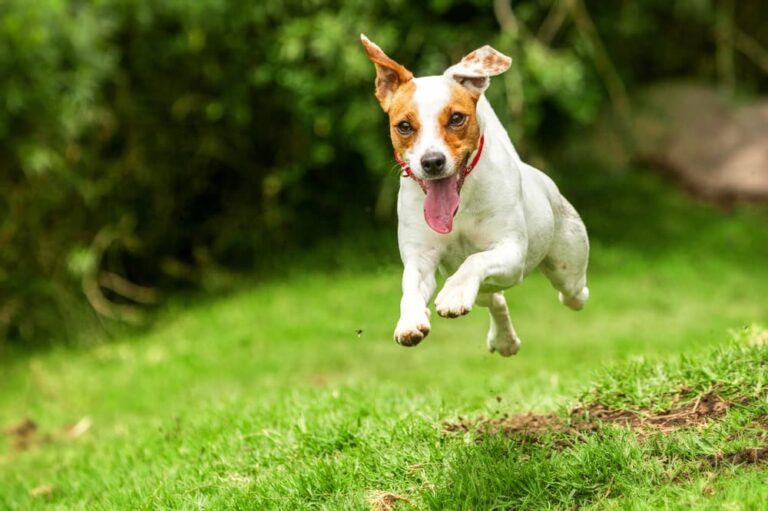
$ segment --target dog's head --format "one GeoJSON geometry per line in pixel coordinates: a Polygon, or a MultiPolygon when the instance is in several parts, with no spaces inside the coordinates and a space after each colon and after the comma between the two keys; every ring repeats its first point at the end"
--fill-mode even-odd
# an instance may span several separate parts
{"type": "Polygon", "coordinates": [[[463,181],[462,173],[471,155],[478,147],[481,131],[476,112],[477,102],[489,84],[490,78],[507,70],[512,60],[489,46],[484,46],[470,53],[458,63],[448,68],[443,75],[415,78],[410,71],[390,58],[375,44],[361,34],[362,44],[376,69],[375,94],[383,110],[389,115],[391,139],[395,150],[407,164],[426,192],[424,209],[426,221],[432,229],[440,233],[451,232],[453,217],[458,209],[460,189],[463,181]]]}

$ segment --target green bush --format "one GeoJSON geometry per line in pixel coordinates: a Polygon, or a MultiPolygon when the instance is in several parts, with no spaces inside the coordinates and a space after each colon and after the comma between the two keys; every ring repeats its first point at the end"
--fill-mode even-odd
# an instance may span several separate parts
{"type": "MultiPolygon", "coordinates": [[[[533,152],[593,120],[606,96],[589,37],[568,19],[545,45],[535,31],[559,8],[552,1],[526,0],[514,1],[516,19],[502,31],[491,4],[482,0],[382,1],[261,0],[254,2],[215,0],[4,0],[0,5],[0,265],[0,337],[31,338],[43,332],[61,332],[94,306],[101,316],[131,319],[128,302],[150,300],[151,293],[130,283],[165,288],[214,285],[227,270],[246,270],[285,251],[309,248],[324,236],[355,235],[377,223],[391,222],[398,173],[390,154],[385,118],[372,96],[373,69],[358,44],[358,34],[363,31],[418,74],[438,73],[470,50],[489,42],[515,58],[513,70],[495,80],[489,92],[500,116],[525,151],[533,152]]],[[[717,11],[713,2],[688,0],[674,5],[658,0],[641,4],[590,2],[589,8],[607,49],[629,86],[673,74],[713,77],[712,58],[701,57],[702,45],[712,45],[711,24],[717,11]],[[684,40],[660,49],[655,35],[671,28],[684,40]]],[[[745,29],[765,28],[758,2],[738,2],[737,17],[745,29]]],[[[764,87],[765,79],[745,65],[742,79],[746,87],[764,87]]]]}

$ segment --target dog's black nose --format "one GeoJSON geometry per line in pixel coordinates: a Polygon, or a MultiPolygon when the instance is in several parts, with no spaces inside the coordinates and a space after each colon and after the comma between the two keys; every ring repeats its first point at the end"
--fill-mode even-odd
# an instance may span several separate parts
{"type": "Polygon", "coordinates": [[[438,175],[444,168],[446,159],[443,154],[435,152],[430,152],[423,155],[420,161],[423,171],[428,175],[438,175]]]}

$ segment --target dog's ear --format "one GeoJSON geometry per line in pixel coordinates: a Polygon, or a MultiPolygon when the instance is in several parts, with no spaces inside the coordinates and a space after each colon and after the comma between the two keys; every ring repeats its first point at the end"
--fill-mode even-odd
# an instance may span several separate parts
{"type": "Polygon", "coordinates": [[[375,94],[383,110],[387,112],[390,106],[392,97],[395,91],[403,84],[413,79],[413,74],[403,66],[394,61],[383,52],[380,47],[371,41],[363,34],[361,34],[361,41],[367,53],[369,58],[375,65],[376,71],[375,94]]]}
{"type": "Polygon", "coordinates": [[[444,73],[444,75],[454,80],[461,85],[469,90],[478,94],[482,94],[487,88],[490,82],[490,77],[498,75],[506,71],[511,66],[511,58],[499,52],[490,46],[486,45],[468,54],[458,63],[448,68],[444,73]]]}

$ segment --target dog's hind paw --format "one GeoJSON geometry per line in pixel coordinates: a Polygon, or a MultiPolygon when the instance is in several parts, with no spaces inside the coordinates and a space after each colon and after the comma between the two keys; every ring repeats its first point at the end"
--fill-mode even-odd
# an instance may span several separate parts
{"type": "Polygon", "coordinates": [[[589,289],[585,286],[580,292],[575,295],[571,297],[565,297],[562,292],[559,295],[559,301],[564,305],[568,307],[573,310],[577,311],[581,310],[589,299],[589,289]]]}
{"type": "Polygon", "coordinates": [[[394,333],[394,339],[399,345],[410,347],[418,344],[430,333],[429,310],[425,308],[425,312],[421,316],[408,318],[402,316],[399,320],[394,333]]]}
{"type": "Polygon", "coordinates": [[[507,333],[489,333],[487,340],[488,349],[490,353],[497,353],[502,356],[507,357],[514,355],[519,351],[521,344],[520,339],[514,334],[506,332],[507,333]]]}

